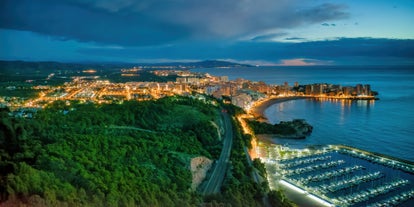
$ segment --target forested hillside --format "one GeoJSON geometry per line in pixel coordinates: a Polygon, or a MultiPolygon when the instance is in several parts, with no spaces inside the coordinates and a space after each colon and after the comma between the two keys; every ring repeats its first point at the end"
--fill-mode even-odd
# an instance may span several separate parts
{"type": "Polygon", "coordinates": [[[220,123],[217,107],[190,98],[170,97],[155,101],[140,102],[132,101],[121,104],[102,105],[67,102],[56,102],[45,109],[37,112],[32,119],[11,118],[4,108],[0,113],[0,202],[4,204],[23,203],[41,206],[180,206],[199,205],[202,201],[198,194],[190,191],[191,174],[188,168],[190,158],[197,156],[205,156],[213,159],[219,156],[221,148],[216,129],[212,122],[220,123]]]}

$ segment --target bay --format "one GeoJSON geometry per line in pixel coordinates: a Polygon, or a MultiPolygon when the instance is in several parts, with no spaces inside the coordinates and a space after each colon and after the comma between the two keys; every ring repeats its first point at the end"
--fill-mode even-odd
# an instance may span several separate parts
{"type": "Polygon", "coordinates": [[[355,101],[351,102],[341,101],[329,101],[295,100],[274,104],[266,109],[265,114],[272,123],[300,118],[306,119],[314,128],[312,135],[303,140],[275,139],[278,144],[286,144],[293,147],[301,147],[309,145],[326,144],[343,144],[408,160],[414,162],[414,67],[404,66],[312,66],[310,67],[267,67],[233,68],[225,69],[217,68],[196,69],[192,71],[207,73],[217,76],[228,76],[230,80],[241,78],[253,81],[263,81],[269,84],[282,85],[285,81],[292,85],[296,82],[300,84],[325,83],[339,84],[343,86],[354,86],[358,84],[370,84],[372,90],[378,91],[380,100],[376,101],[355,101]]]}

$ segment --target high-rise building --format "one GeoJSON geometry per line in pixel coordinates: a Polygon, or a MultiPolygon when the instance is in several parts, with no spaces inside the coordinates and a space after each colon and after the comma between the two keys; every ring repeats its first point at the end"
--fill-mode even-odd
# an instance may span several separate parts
{"type": "Polygon", "coordinates": [[[353,87],[343,87],[343,93],[345,96],[349,96],[352,95],[353,91],[353,87]]]}
{"type": "Polygon", "coordinates": [[[364,85],[364,92],[365,94],[363,95],[371,96],[371,88],[369,84],[365,84],[367,85],[364,85]]]}
{"type": "Polygon", "coordinates": [[[220,76],[220,81],[224,82],[228,82],[229,81],[228,76],[220,76]]]}
{"type": "Polygon", "coordinates": [[[363,88],[362,84],[357,84],[356,87],[356,95],[362,95],[363,92],[363,88]]]}
{"type": "Polygon", "coordinates": [[[307,95],[311,95],[313,90],[313,85],[306,85],[305,90],[305,94],[307,95]]]}

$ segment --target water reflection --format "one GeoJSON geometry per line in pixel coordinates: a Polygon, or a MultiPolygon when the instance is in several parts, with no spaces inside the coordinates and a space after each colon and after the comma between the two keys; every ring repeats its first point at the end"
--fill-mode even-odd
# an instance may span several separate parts
{"type": "Polygon", "coordinates": [[[288,101],[283,103],[283,107],[281,102],[269,107],[264,113],[271,123],[277,123],[294,119],[304,119],[315,128],[312,133],[307,139],[295,140],[274,138],[274,140],[281,144],[288,144],[294,146],[306,146],[316,144],[346,144],[358,147],[366,150],[379,152],[411,160],[413,156],[412,152],[413,140],[408,137],[412,137],[412,130],[407,130],[405,125],[400,124],[402,119],[398,119],[391,122],[383,118],[391,117],[395,110],[390,110],[384,107],[383,101],[378,102],[365,100],[361,101],[322,99],[301,99],[303,100],[288,101]],[[381,130],[381,133],[377,133],[381,130]]]}

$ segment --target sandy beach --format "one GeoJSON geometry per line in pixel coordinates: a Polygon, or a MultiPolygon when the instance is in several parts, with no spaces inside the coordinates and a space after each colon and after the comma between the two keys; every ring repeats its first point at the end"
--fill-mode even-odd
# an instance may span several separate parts
{"type": "Polygon", "coordinates": [[[294,96],[290,97],[275,97],[266,99],[262,101],[253,107],[252,106],[251,113],[257,120],[263,121],[267,121],[267,118],[264,113],[267,108],[274,104],[291,100],[304,99],[308,97],[297,96],[294,96]]]}

